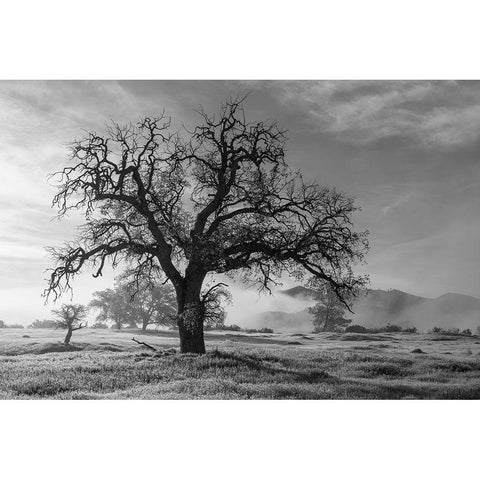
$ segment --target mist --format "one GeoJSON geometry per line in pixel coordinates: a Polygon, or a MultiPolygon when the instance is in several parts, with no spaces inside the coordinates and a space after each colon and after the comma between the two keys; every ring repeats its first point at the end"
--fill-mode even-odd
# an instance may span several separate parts
{"type": "Polygon", "coordinates": [[[398,291],[383,291],[377,290],[359,299],[354,305],[355,314],[353,318],[355,323],[369,327],[380,327],[390,323],[399,325],[403,327],[415,327],[420,331],[427,332],[436,326],[445,329],[458,328],[462,330],[467,328],[473,331],[480,325],[480,300],[474,297],[460,294],[448,293],[434,299],[419,297],[398,291]]]}
{"type": "Polygon", "coordinates": [[[260,328],[267,327],[272,328],[270,324],[267,325],[262,314],[269,312],[283,312],[289,314],[293,314],[306,309],[313,304],[312,300],[299,298],[293,298],[277,291],[270,294],[263,294],[259,295],[255,289],[247,289],[237,285],[229,286],[233,299],[232,304],[226,307],[227,315],[226,323],[239,325],[244,328],[260,328]]]}

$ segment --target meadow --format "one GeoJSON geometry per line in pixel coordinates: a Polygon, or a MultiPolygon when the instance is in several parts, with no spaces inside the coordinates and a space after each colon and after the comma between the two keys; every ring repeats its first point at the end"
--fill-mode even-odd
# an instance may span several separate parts
{"type": "Polygon", "coordinates": [[[357,334],[251,334],[220,332],[206,332],[207,355],[178,354],[178,337],[176,332],[151,332],[84,329],[75,333],[70,346],[62,344],[64,332],[60,330],[20,329],[1,329],[0,334],[0,399],[476,399],[480,398],[480,337],[472,336],[407,333],[357,334]],[[154,347],[156,352],[132,341],[133,337],[154,347]]]}

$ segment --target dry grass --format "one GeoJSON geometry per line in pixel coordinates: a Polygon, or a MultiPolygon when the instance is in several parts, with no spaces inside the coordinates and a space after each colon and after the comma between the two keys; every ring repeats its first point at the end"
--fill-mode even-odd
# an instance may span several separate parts
{"type": "MultiPolygon", "coordinates": [[[[43,330],[10,330],[0,330],[0,398],[114,399],[119,398],[151,399],[168,398],[282,399],[429,398],[480,398],[480,340],[475,337],[443,337],[436,335],[405,334],[353,335],[314,334],[307,336],[273,334],[263,335],[241,335],[211,332],[206,335],[208,352],[205,356],[175,354],[157,357],[131,341],[132,333],[86,330],[74,335],[72,346],[68,348],[61,343],[62,332],[43,330]],[[425,354],[411,353],[420,348],[425,354]]],[[[145,335],[136,332],[135,337],[156,346],[160,350],[178,346],[178,340],[173,332],[145,335]]]]}

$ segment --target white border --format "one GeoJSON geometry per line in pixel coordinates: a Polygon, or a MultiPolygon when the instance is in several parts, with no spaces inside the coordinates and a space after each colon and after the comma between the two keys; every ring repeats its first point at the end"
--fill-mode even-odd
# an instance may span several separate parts
{"type": "MultiPolygon", "coordinates": [[[[398,79],[425,78],[457,79],[480,78],[478,55],[478,12],[475,1],[375,1],[307,2],[243,0],[239,2],[211,1],[111,1],[86,0],[82,2],[17,0],[1,7],[0,43],[1,47],[0,77],[12,79],[157,78],[205,79],[244,78],[398,79]]],[[[383,402],[252,402],[133,402],[11,402],[2,402],[0,445],[2,478],[74,479],[97,478],[268,478],[346,478],[350,479],[467,478],[476,470],[478,402],[383,402]]]]}
{"type": "Polygon", "coordinates": [[[169,2],[154,0],[89,0],[68,3],[63,0],[20,0],[1,5],[0,47],[1,51],[0,78],[21,79],[243,79],[431,79],[472,79],[479,77],[478,46],[478,3],[473,0],[405,0],[401,1],[369,0],[316,1],[302,0],[244,0],[240,2],[179,0],[169,2]]]}
{"type": "Polygon", "coordinates": [[[438,401],[118,401],[105,402],[58,401],[2,401],[0,449],[2,456],[0,470],[3,479],[86,479],[179,478],[243,480],[247,478],[276,479],[308,478],[385,480],[470,478],[477,467],[477,450],[478,402],[438,401]]]}

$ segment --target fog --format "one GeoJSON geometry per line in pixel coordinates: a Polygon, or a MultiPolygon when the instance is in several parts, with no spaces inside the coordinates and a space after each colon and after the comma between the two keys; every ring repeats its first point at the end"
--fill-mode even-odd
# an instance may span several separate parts
{"type": "MultiPolygon", "coordinates": [[[[352,319],[352,323],[374,328],[382,327],[389,324],[405,327],[415,327],[422,332],[427,332],[436,327],[447,329],[470,329],[473,333],[480,324],[480,299],[462,294],[449,293],[433,299],[421,297],[397,290],[373,290],[367,295],[360,295],[353,305],[353,313],[346,312],[345,316],[352,319]]],[[[313,304],[312,300],[301,298],[293,298],[278,291],[271,295],[260,296],[254,291],[237,287],[232,288],[233,304],[227,308],[228,315],[226,323],[248,328],[260,328],[267,327],[279,332],[309,332],[313,329],[312,318],[307,309],[313,304]]]]}
{"type": "Polygon", "coordinates": [[[231,324],[235,324],[245,328],[261,328],[267,326],[261,322],[261,314],[265,312],[276,312],[295,313],[304,310],[314,303],[310,300],[293,298],[276,291],[271,294],[263,294],[259,295],[255,289],[245,289],[238,285],[233,285],[229,288],[233,298],[232,304],[226,307],[227,315],[226,323],[231,324]]]}

